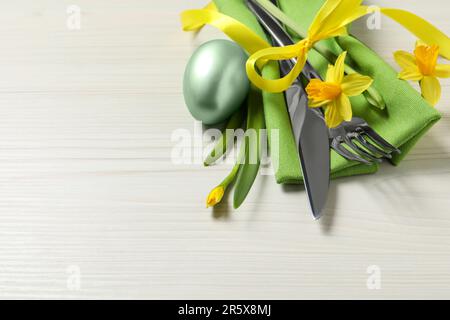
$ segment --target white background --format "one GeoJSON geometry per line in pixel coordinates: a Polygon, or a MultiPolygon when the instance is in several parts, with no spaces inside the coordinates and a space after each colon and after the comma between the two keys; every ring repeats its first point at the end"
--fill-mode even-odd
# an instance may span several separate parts
{"type": "MultiPolygon", "coordinates": [[[[438,108],[444,118],[421,141],[399,168],[385,164],[376,175],[340,179],[332,182],[325,218],[317,223],[311,219],[304,191],[299,187],[283,187],[276,184],[272,176],[259,177],[244,206],[237,213],[227,204],[213,212],[204,208],[206,194],[229,172],[226,166],[204,169],[200,165],[178,166],[171,163],[171,133],[180,127],[193,131],[194,122],[185,107],[182,95],[182,74],[190,54],[204,41],[221,36],[220,32],[208,28],[196,38],[180,30],[179,14],[183,9],[203,7],[205,1],[105,0],[18,0],[3,2],[0,14],[0,191],[0,298],[162,298],[166,299],[229,298],[236,299],[363,298],[450,298],[450,104],[449,81],[443,79],[443,96],[438,108]],[[74,3],[82,9],[81,31],[70,31],[66,25],[66,8],[74,3]],[[381,290],[369,290],[367,267],[377,265],[381,272],[381,290]]],[[[357,34],[394,66],[391,52],[401,49],[412,51],[415,39],[395,23],[383,18],[381,30],[367,32],[364,20],[356,28],[357,34]]],[[[448,0],[413,0],[392,2],[386,0],[373,3],[407,9],[419,14],[449,34],[448,0]]]]}

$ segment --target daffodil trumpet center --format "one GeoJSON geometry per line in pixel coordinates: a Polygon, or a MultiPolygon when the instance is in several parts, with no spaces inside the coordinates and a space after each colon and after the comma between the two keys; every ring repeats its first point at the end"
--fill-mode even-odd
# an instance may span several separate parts
{"type": "Polygon", "coordinates": [[[330,101],[336,99],[342,92],[341,85],[336,83],[329,82],[325,82],[318,79],[312,79],[307,87],[307,93],[310,98],[315,101],[330,101]]]}
{"type": "Polygon", "coordinates": [[[414,53],[416,60],[417,65],[422,75],[427,76],[433,76],[436,68],[439,51],[439,47],[436,45],[429,46],[425,45],[418,45],[415,50],[414,53]]]}

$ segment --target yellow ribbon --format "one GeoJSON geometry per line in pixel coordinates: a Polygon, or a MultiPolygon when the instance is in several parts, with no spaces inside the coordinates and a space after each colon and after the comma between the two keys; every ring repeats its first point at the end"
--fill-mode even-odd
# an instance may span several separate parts
{"type": "MultiPolygon", "coordinates": [[[[287,90],[301,72],[307,59],[307,53],[318,41],[346,34],[346,26],[357,19],[371,12],[367,7],[361,5],[362,0],[327,0],[317,14],[308,30],[307,37],[294,45],[282,47],[272,47],[263,39],[242,23],[226,15],[219,13],[216,6],[212,3],[203,9],[197,10],[189,10],[182,13],[181,18],[184,31],[196,31],[202,28],[205,24],[209,24],[221,30],[246,50],[251,55],[246,64],[247,75],[252,83],[261,89],[270,92],[281,92],[287,90]],[[285,60],[295,58],[297,62],[290,72],[283,78],[272,80],[263,78],[256,68],[261,70],[269,60],[285,60]]],[[[381,8],[381,12],[406,28],[427,44],[437,44],[441,49],[441,55],[448,59],[450,55],[450,40],[447,36],[425,20],[409,12],[403,10],[387,8],[381,8]]]]}
{"type": "Polygon", "coordinates": [[[182,27],[184,31],[197,31],[202,28],[207,24],[211,25],[223,31],[228,36],[244,48],[247,52],[251,54],[260,50],[271,47],[267,42],[245,25],[238,21],[226,15],[219,13],[217,7],[212,2],[203,9],[197,10],[188,10],[181,13],[181,17],[182,27]]]}

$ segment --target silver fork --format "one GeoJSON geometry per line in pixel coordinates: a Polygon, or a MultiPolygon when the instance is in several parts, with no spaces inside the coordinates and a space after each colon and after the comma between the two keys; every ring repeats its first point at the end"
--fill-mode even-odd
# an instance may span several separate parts
{"type": "MultiPolygon", "coordinates": [[[[393,152],[400,153],[400,150],[389,143],[372,129],[365,120],[354,116],[349,122],[344,122],[339,126],[329,130],[330,145],[332,149],[345,158],[349,160],[356,161],[369,165],[375,162],[382,162],[383,158],[391,159],[393,152]]],[[[282,46],[292,45],[294,42],[276,19],[256,2],[253,0],[246,0],[247,5],[257,18],[260,23],[266,31],[272,37],[273,45],[282,46]]],[[[307,61],[301,74],[308,80],[315,78],[322,79],[317,72],[307,61]]],[[[282,75],[288,74],[296,62],[295,59],[280,61],[280,71],[282,75]]],[[[271,0],[276,6],[277,0],[271,0]]],[[[303,90],[300,94],[305,94],[303,90]]]]}

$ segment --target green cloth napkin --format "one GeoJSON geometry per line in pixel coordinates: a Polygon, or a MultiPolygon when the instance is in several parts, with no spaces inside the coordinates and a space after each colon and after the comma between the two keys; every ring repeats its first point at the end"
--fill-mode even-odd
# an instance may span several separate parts
{"type": "MultiPolygon", "coordinates": [[[[354,37],[346,36],[339,39],[340,46],[348,52],[356,65],[358,71],[373,78],[375,86],[383,97],[387,106],[385,110],[379,110],[369,105],[362,95],[351,99],[354,115],[365,119],[369,125],[388,141],[403,152],[399,155],[395,155],[391,162],[395,165],[399,164],[424,133],[435,123],[440,119],[440,114],[423,99],[419,93],[406,82],[397,78],[397,72],[374,52],[354,37]]],[[[279,130],[279,163],[274,167],[277,183],[302,183],[302,178],[299,159],[293,135],[291,131],[290,121],[283,95],[263,92],[263,97],[266,125],[269,131],[275,129],[279,130]]],[[[281,9],[297,22],[306,31],[325,0],[279,0],[281,9]]],[[[269,42],[262,29],[254,16],[247,8],[243,0],[214,0],[220,12],[239,20],[269,42]]],[[[332,150],[331,159],[331,170],[333,178],[362,174],[375,173],[378,169],[378,165],[374,164],[369,166],[346,160],[332,150]]],[[[311,64],[324,76],[329,63],[314,51],[310,51],[308,58],[311,64]]],[[[274,78],[279,76],[279,70],[276,62],[271,62],[262,71],[263,76],[267,78],[274,78]]],[[[323,42],[336,56],[343,51],[332,38],[323,42]]],[[[269,139],[269,145],[273,144],[269,139]]]]}

